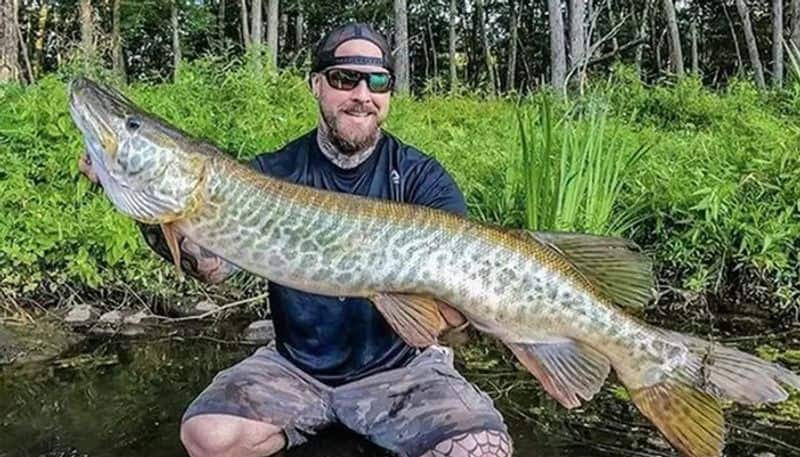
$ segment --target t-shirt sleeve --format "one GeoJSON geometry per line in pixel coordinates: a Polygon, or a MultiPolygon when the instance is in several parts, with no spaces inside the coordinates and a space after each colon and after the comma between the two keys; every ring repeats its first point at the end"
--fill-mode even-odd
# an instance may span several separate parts
{"type": "Polygon", "coordinates": [[[251,168],[262,173],[266,173],[264,168],[263,163],[267,158],[269,153],[262,153],[250,160],[249,165],[251,168]]]}
{"type": "Polygon", "coordinates": [[[454,180],[444,168],[434,159],[428,158],[412,169],[407,186],[407,202],[443,210],[466,216],[468,210],[462,193],[454,180]]]}

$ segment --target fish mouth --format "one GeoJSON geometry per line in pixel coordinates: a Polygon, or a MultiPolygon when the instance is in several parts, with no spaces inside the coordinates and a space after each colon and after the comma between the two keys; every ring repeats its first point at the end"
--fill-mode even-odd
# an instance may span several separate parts
{"type": "Polygon", "coordinates": [[[94,162],[102,162],[99,157],[104,154],[112,158],[116,153],[119,142],[119,136],[113,126],[115,122],[125,118],[123,107],[119,103],[115,103],[114,96],[101,86],[85,78],[79,77],[68,84],[70,114],[79,129],[83,134],[87,149],[91,155],[94,162]]]}
{"type": "Polygon", "coordinates": [[[88,164],[102,187],[106,186],[110,177],[107,162],[115,156],[119,143],[119,136],[113,126],[114,121],[124,117],[124,113],[119,104],[112,103],[111,94],[101,86],[86,78],[80,77],[70,82],[68,87],[70,115],[83,136],[88,164]]]}

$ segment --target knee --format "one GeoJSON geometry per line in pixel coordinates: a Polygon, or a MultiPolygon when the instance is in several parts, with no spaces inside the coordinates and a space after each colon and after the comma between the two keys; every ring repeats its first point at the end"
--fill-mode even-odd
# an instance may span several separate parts
{"type": "Polygon", "coordinates": [[[201,457],[230,455],[229,451],[237,445],[240,440],[241,432],[237,426],[222,418],[211,415],[200,415],[191,418],[182,424],[180,432],[180,437],[184,446],[192,457],[201,457]]]}
{"type": "Polygon", "coordinates": [[[251,455],[256,451],[261,455],[270,455],[282,449],[285,444],[285,440],[279,428],[272,425],[235,417],[222,415],[199,415],[189,419],[182,424],[180,431],[181,441],[191,457],[237,457],[251,455]]]}
{"type": "Polygon", "coordinates": [[[424,453],[422,457],[511,457],[513,453],[512,444],[510,437],[507,433],[494,430],[482,430],[462,434],[446,439],[439,443],[432,449],[428,452],[424,453]]]}

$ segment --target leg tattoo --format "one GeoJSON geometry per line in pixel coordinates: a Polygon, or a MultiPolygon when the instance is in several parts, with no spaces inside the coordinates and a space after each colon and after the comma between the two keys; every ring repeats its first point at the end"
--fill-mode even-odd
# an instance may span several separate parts
{"type": "Polygon", "coordinates": [[[512,454],[512,445],[509,436],[502,432],[491,430],[480,431],[462,434],[443,441],[430,450],[423,454],[421,457],[510,457],[512,454]]]}

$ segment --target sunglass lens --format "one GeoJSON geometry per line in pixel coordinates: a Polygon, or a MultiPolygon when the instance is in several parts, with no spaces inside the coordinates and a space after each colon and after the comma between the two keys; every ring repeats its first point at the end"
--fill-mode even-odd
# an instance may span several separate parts
{"type": "Polygon", "coordinates": [[[360,80],[358,72],[343,70],[332,70],[327,73],[329,83],[334,87],[338,89],[349,90],[354,89],[360,80]]]}
{"type": "Polygon", "coordinates": [[[389,90],[391,85],[391,78],[389,74],[385,73],[371,73],[369,76],[369,85],[370,90],[377,92],[385,92],[389,90]]]}

